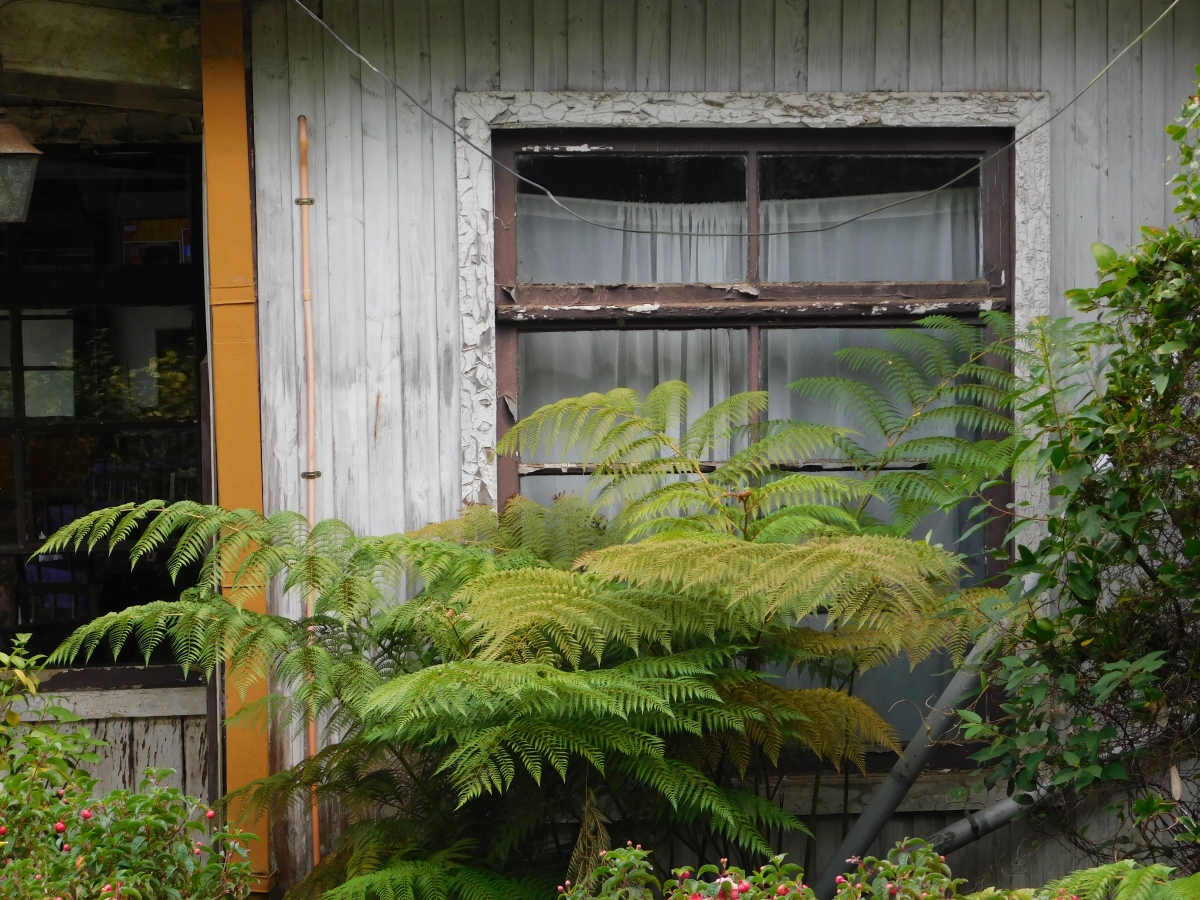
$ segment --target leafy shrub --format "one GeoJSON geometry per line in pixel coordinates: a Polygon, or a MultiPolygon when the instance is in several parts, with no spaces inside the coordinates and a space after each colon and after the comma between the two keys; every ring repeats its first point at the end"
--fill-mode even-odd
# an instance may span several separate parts
{"type": "Polygon", "coordinates": [[[1057,789],[1044,808],[1075,844],[1098,859],[1124,855],[1200,871],[1200,787],[1186,765],[1200,754],[1200,574],[1200,157],[1196,153],[1200,98],[1191,97],[1169,132],[1177,142],[1184,169],[1174,180],[1181,223],[1164,229],[1143,227],[1144,241],[1123,253],[1097,243],[1093,248],[1101,284],[1067,293],[1073,305],[1094,321],[1038,321],[1025,360],[1032,382],[1018,401],[1037,477],[1054,483],[1046,535],[1035,548],[1022,547],[1011,572],[1016,593],[1032,581],[1033,613],[1017,622],[990,675],[1007,693],[1002,720],[970,725],[965,737],[991,743],[976,758],[989,766],[989,782],[1006,781],[1019,796],[1048,786],[1057,789]],[[1079,825],[1077,806],[1101,790],[1121,826],[1096,839],[1079,825]]]}
{"type": "Polygon", "coordinates": [[[672,871],[675,877],[662,882],[652,873],[649,851],[631,842],[625,847],[601,853],[602,861],[590,883],[595,885],[594,892],[585,885],[572,885],[569,881],[559,886],[560,900],[638,900],[662,897],[669,900],[816,900],[813,891],[800,881],[801,867],[786,863],[783,855],[773,857],[770,862],[748,873],[738,866],[728,866],[728,859],[722,859],[719,865],[708,864],[698,867],[681,867],[672,871]]]}
{"type": "Polygon", "coordinates": [[[207,812],[198,802],[161,783],[171,770],[148,770],[138,792],[116,790],[98,798],[93,794],[97,783],[83,767],[99,760],[94,751],[101,744],[82,727],[66,727],[79,718],[60,707],[38,703],[36,672],[41,659],[25,654],[23,636],[19,636],[11,654],[0,653],[0,866],[0,897],[13,900],[56,898],[87,900],[213,900],[244,897],[248,893],[250,873],[242,834],[212,829],[215,813],[207,812]],[[30,709],[36,710],[34,722],[23,722],[30,709]]]}
{"type": "MultiPolygon", "coordinates": [[[[897,843],[882,859],[871,857],[848,860],[855,869],[837,879],[836,900],[1198,900],[1200,896],[1200,875],[1174,880],[1172,868],[1162,865],[1140,866],[1129,859],[1073,872],[1040,888],[1001,890],[990,888],[963,896],[958,890],[965,880],[953,878],[950,867],[931,845],[921,839],[907,838],[897,843]]],[[[649,851],[632,845],[607,852],[604,864],[596,870],[595,890],[568,882],[560,887],[559,900],[648,900],[659,897],[670,900],[814,900],[814,893],[803,881],[800,866],[786,864],[782,855],[748,874],[723,858],[720,865],[704,865],[694,872],[689,866],[674,870],[675,878],[661,883],[653,874],[649,851]]]]}

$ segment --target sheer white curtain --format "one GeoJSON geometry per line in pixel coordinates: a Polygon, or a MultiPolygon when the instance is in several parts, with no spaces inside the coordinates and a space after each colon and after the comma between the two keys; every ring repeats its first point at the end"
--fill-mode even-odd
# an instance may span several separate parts
{"type": "MultiPolygon", "coordinates": [[[[780,234],[762,239],[762,278],[769,282],[908,281],[968,280],[980,277],[981,229],[978,186],[944,190],[900,205],[829,231],[809,234],[780,234]]],[[[765,200],[760,203],[761,231],[768,232],[822,227],[846,220],[883,205],[917,194],[911,192],[796,200],[765,200]]]]}
{"type": "Polygon", "coordinates": [[[737,283],[745,279],[747,248],[746,237],[708,237],[704,236],[746,232],[746,203],[740,202],[677,204],[631,202],[561,197],[562,202],[587,219],[615,227],[670,232],[677,234],[634,234],[592,226],[571,216],[542,194],[517,194],[518,276],[521,283],[568,284],[737,283]]]}
{"type": "MultiPolygon", "coordinates": [[[[656,385],[669,380],[685,380],[692,391],[685,428],[707,409],[734,394],[747,390],[747,332],[742,329],[699,329],[678,331],[646,330],[527,333],[519,337],[520,416],[525,416],[544,405],[563,398],[626,386],[644,395],[656,385]]],[[[556,494],[566,492],[581,495],[586,491],[587,476],[539,475],[521,477],[521,494],[548,504],[556,494]]],[[[557,448],[522,458],[526,462],[580,461],[578,454],[557,448]]]]}

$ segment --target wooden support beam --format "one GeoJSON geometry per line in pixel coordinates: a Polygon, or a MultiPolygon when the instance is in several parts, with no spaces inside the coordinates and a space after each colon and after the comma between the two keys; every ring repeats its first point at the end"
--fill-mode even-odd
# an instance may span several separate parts
{"type": "MultiPolygon", "coordinates": [[[[212,354],[213,424],[216,464],[216,501],[225,507],[263,508],[257,329],[248,128],[243,33],[243,9],[240,0],[201,0],[202,77],[207,210],[205,215],[210,288],[209,300],[212,354]]],[[[225,789],[230,791],[269,774],[269,749],[266,731],[245,726],[225,727],[225,789]]],[[[266,896],[273,884],[267,815],[245,824],[260,839],[250,845],[254,872],[259,876],[253,895],[266,896]]],[[[229,715],[266,695],[266,685],[260,683],[241,695],[235,688],[226,689],[225,712],[229,715]]],[[[266,599],[264,594],[246,601],[245,608],[266,612],[266,599]]]]}

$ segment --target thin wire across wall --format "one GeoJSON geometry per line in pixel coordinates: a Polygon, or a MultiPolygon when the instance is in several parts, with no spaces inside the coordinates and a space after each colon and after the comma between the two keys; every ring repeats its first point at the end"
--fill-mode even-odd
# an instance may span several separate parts
{"type": "MultiPolygon", "coordinates": [[[[779,235],[810,234],[828,232],[900,205],[927,197],[949,188],[965,177],[979,170],[988,162],[998,157],[1051,123],[1073,105],[1122,58],[1171,13],[1182,0],[1174,0],[1163,12],[1098,73],[1060,110],[1009,143],[938,187],[879,206],[847,219],[820,227],[771,231],[705,233],[704,237],[770,237],[779,235]]],[[[341,46],[410,101],[420,112],[448,130],[457,138],[518,180],[543,193],[557,206],[574,218],[591,226],[611,231],[634,234],[693,237],[692,232],[631,228],[598,222],[578,213],[565,204],[547,188],[510,168],[455,127],[419,103],[416,98],[395,79],[388,75],[352,46],[319,16],[300,0],[293,0],[300,9],[318,24],[341,46]]]]}

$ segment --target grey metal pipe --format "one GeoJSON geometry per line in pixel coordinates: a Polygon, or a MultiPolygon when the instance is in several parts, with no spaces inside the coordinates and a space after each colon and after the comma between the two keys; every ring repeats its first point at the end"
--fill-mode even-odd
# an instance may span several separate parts
{"type": "Polygon", "coordinates": [[[979,675],[975,666],[999,638],[1003,622],[991,627],[970,652],[961,667],[939,697],[935,706],[925,720],[925,727],[913,737],[900,758],[861,814],[821,875],[812,885],[817,897],[826,900],[834,896],[837,876],[847,870],[846,859],[864,855],[903,800],[927,764],[938,741],[959,721],[955,709],[979,684],[979,675]]]}
{"type": "Polygon", "coordinates": [[[1006,797],[974,813],[967,813],[965,817],[926,839],[939,853],[944,855],[965,846],[1002,827],[1010,822],[1023,812],[1027,811],[1047,796],[1049,791],[1043,787],[1028,795],[1031,801],[1021,805],[1011,797],[1006,797]]]}

